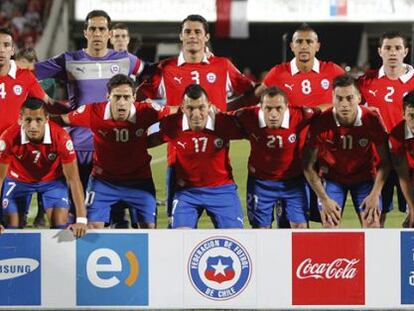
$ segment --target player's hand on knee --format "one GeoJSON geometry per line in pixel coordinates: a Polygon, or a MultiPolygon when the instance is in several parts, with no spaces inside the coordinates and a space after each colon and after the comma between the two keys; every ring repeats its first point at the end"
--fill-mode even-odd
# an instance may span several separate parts
{"type": "Polygon", "coordinates": [[[337,202],[329,198],[321,202],[322,208],[321,213],[321,217],[324,227],[334,227],[339,225],[341,218],[341,209],[337,202]]]}
{"type": "Polygon", "coordinates": [[[78,238],[82,237],[82,236],[86,235],[87,231],[87,224],[80,223],[76,223],[68,226],[68,229],[72,231],[73,235],[78,238]]]}
{"type": "Polygon", "coordinates": [[[362,209],[361,215],[364,220],[369,224],[376,223],[374,222],[379,221],[380,214],[379,205],[379,197],[377,196],[372,195],[368,195],[363,201],[360,207],[361,211],[362,209]]]}
{"type": "Polygon", "coordinates": [[[0,223],[0,233],[4,232],[4,228],[0,223]]]}

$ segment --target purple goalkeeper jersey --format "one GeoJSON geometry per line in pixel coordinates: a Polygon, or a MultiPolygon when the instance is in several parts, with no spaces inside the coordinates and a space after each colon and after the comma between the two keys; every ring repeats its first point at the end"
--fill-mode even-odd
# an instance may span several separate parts
{"type": "MultiPolygon", "coordinates": [[[[135,56],[125,51],[118,52],[108,48],[108,53],[103,57],[93,57],[87,54],[85,50],[81,50],[70,52],[66,52],[55,57],[35,64],[35,71],[36,77],[40,80],[47,78],[54,78],[66,82],[69,101],[71,106],[74,110],[83,105],[88,104],[105,101],[107,92],[107,83],[115,74],[135,75],[139,75],[143,68],[143,64],[141,60],[135,56]]],[[[84,128],[74,127],[70,131],[76,151],[93,151],[93,145],[92,134],[89,129],[84,128]]]]}

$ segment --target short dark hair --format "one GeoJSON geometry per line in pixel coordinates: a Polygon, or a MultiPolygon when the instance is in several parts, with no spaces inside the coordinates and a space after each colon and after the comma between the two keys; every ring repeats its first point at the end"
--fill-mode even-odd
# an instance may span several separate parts
{"type": "Polygon", "coordinates": [[[272,98],[276,96],[282,96],[284,99],[284,101],[287,105],[288,103],[288,99],[286,93],[281,89],[275,86],[271,86],[271,87],[266,88],[263,92],[260,97],[260,100],[261,104],[263,103],[265,96],[271,97],[272,98]]]}
{"type": "Polygon", "coordinates": [[[21,108],[21,112],[22,114],[25,109],[34,110],[42,109],[45,111],[45,115],[47,113],[46,111],[45,102],[40,99],[32,97],[28,97],[24,102],[21,108]]]}
{"type": "Polygon", "coordinates": [[[107,90],[109,94],[112,90],[113,89],[121,85],[126,85],[130,86],[133,92],[135,91],[135,87],[134,82],[131,78],[123,74],[119,74],[115,75],[108,81],[107,86],[107,90]]]}
{"type": "Polygon", "coordinates": [[[111,19],[110,17],[105,11],[101,10],[93,10],[88,13],[85,19],[84,28],[85,29],[87,29],[88,25],[89,18],[90,19],[96,17],[103,17],[107,19],[108,28],[110,28],[111,24],[111,19]]]}
{"type": "Polygon", "coordinates": [[[203,16],[196,14],[192,14],[190,15],[189,15],[181,22],[180,27],[180,33],[182,32],[184,25],[185,22],[190,21],[194,22],[198,22],[202,23],[204,29],[206,34],[209,34],[209,25],[207,21],[203,16]]]}
{"type": "Polygon", "coordinates": [[[32,47],[27,47],[29,48],[23,48],[19,50],[18,51],[15,56],[16,61],[17,60],[21,59],[25,59],[30,62],[37,62],[38,60],[36,52],[32,47]]]}
{"type": "Polygon", "coordinates": [[[403,110],[405,111],[407,107],[414,108],[414,90],[413,90],[409,92],[403,97],[403,110]]]}
{"type": "Polygon", "coordinates": [[[396,31],[387,31],[389,32],[384,32],[380,37],[378,43],[378,47],[380,47],[381,48],[385,39],[389,39],[400,38],[403,40],[404,49],[405,48],[409,47],[406,45],[408,44],[406,36],[401,33],[402,32],[396,31]]]}
{"type": "Polygon", "coordinates": [[[333,89],[337,88],[338,87],[343,87],[354,86],[358,91],[357,83],[356,85],[356,81],[354,78],[347,74],[343,74],[345,75],[340,75],[334,78],[333,83],[333,89]]]}
{"type": "Polygon", "coordinates": [[[129,29],[127,25],[123,23],[118,23],[114,24],[111,28],[111,30],[118,29],[127,30],[127,31],[129,35],[129,29]]]}
{"type": "Polygon", "coordinates": [[[207,92],[206,92],[204,88],[197,84],[189,84],[184,91],[183,96],[183,97],[186,96],[190,98],[191,99],[196,99],[200,98],[203,94],[208,98],[207,92]]]}
{"type": "Polygon", "coordinates": [[[11,29],[7,27],[0,27],[0,34],[5,34],[11,36],[13,40],[13,35],[11,29]]]}
{"type": "Polygon", "coordinates": [[[298,28],[295,29],[295,32],[314,32],[316,35],[316,32],[310,25],[306,23],[301,23],[303,24],[300,24],[298,28]]]}

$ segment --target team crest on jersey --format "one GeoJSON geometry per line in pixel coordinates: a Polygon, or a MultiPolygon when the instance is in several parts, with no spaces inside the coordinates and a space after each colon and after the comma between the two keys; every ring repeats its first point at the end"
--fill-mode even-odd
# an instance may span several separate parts
{"type": "Polygon", "coordinates": [[[208,82],[210,83],[214,83],[216,80],[216,74],[211,72],[209,73],[207,73],[206,77],[208,82]]]}
{"type": "Polygon", "coordinates": [[[119,65],[115,64],[112,64],[110,67],[110,69],[111,73],[116,74],[117,74],[120,72],[120,68],[119,65]]]}
{"type": "Polygon", "coordinates": [[[236,240],[226,237],[212,237],[203,241],[195,247],[190,256],[188,262],[188,275],[193,286],[200,294],[209,299],[221,301],[230,299],[240,294],[247,286],[250,280],[252,272],[252,263],[249,255],[246,249],[236,240]]]}
{"type": "Polygon", "coordinates": [[[359,145],[362,147],[366,147],[368,145],[369,141],[368,139],[364,138],[363,138],[359,140],[359,145]]]}
{"type": "Polygon", "coordinates": [[[3,198],[2,205],[3,209],[6,209],[7,208],[9,204],[9,201],[6,197],[4,200],[3,198]]]}
{"type": "Polygon", "coordinates": [[[325,79],[321,80],[321,87],[326,90],[329,88],[330,84],[329,80],[328,79],[325,79]]]}
{"type": "Polygon", "coordinates": [[[80,114],[84,112],[86,108],[86,105],[84,105],[80,106],[80,107],[76,109],[76,112],[80,114]]]}
{"type": "Polygon", "coordinates": [[[50,161],[54,161],[56,159],[57,155],[56,153],[50,153],[48,154],[48,158],[50,161]]]}
{"type": "Polygon", "coordinates": [[[141,137],[144,133],[144,129],[137,129],[135,133],[137,137],[141,137]]]}
{"type": "Polygon", "coordinates": [[[217,149],[221,149],[223,146],[223,140],[221,138],[217,138],[214,140],[214,144],[217,149]]]}
{"type": "Polygon", "coordinates": [[[0,140],[0,152],[4,151],[6,148],[6,144],[4,140],[0,140]]]}
{"type": "Polygon", "coordinates": [[[292,143],[296,142],[296,134],[294,133],[290,135],[289,134],[288,140],[291,144],[292,143]]]}
{"type": "Polygon", "coordinates": [[[66,143],[66,149],[69,151],[73,151],[74,149],[73,143],[72,140],[68,140],[66,143]]]}
{"type": "Polygon", "coordinates": [[[15,85],[14,84],[13,89],[14,94],[18,96],[22,94],[23,90],[22,86],[20,85],[15,85]]]}

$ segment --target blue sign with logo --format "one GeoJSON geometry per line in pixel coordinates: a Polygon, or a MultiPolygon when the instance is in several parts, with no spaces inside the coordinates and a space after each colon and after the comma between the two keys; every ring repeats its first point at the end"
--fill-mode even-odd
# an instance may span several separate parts
{"type": "Polygon", "coordinates": [[[148,234],[103,234],[105,233],[96,234],[90,233],[81,239],[77,240],[76,250],[77,280],[77,305],[82,306],[88,306],[92,305],[101,306],[117,305],[138,306],[148,306],[148,234]]]}
{"type": "Polygon", "coordinates": [[[403,231],[401,234],[401,304],[414,304],[414,232],[403,231]]]}
{"type": "Polygon", "coordinates": [[[18,233],[12,234],[6,233],[1,235],[0,240],[0,305],[4,306],[27,305],[41,305],[41,247],[40,243],[41,239],[40,233],[18,233]]]}
{"type": "Polygon", "coordinates": [[[226,237],[213,237],[203,241],[193,249],[188,262],[188,274],[193,287],[202,295],[207,298],[214,300],[228,300],[240,294],[247,286],[250,280],[252,269],[252,263],[249,255],[246,249],[236,240],[226,237]]]}

